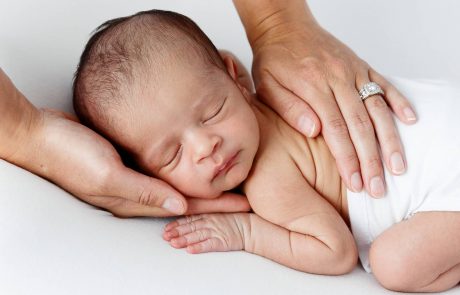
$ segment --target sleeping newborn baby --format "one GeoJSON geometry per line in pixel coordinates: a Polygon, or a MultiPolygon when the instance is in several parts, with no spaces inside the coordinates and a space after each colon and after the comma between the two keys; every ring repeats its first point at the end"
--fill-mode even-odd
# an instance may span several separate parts
{"type": "MultiPolygon", "coordinates": [[[[104,135],[115,145],[123,149],[143,172],[166,181],[185,195],[203,198],[213,198],[235,188],[247,196],[254,213],[220,213],[188,216],[167,224],[163,237],[175,248],[186,248],[189,253],[243,250],[265,257],[292,268],[311,273],[337,275],[353,270],[359,257],[365,269],[373,272],[380,283],[390,289],[404,291],[441,291],[455,286],[460,280],[460,142],[449,134],[449,126],[460,126],[460,99],[448,85],[399,80],[393,82],[418,101],[414,101],[420,120],[414,127],[397,124],[407,153],[408,172],[398,178],[386,172],[387,195],[376,200],[363,193],[348,192],[340,178],[335,162],[322,137],[306,138],[288,125],[271,109],[256,99],[242,65],[229,53],[219,53],[203,32],[187,17],[171,12],[153,10],[109,21],[98,28],[83,52],[74,82],[74,108],[82,122],[104,135]]],[[[367,99],[382,99],[375,95],[367,99]]]]}

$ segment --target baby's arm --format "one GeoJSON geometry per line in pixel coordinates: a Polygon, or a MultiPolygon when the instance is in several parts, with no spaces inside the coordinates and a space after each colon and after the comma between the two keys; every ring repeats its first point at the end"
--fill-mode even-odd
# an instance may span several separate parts
{"type": "MultiPolygon", "coordinates": [[[[326,274],[342,274],[350,271],[355,267],[357,259],[357,250],[351,233],[343,220],[334,208],[311,187],[293,163],[285,163],[276,170],[276,175],[264,175],[255,179],[250,186],[258,191],[247,190],[248,197],[253,208],[258,215],[245,213],[231,214],[217,214],[197,215],[178,220],[168,225],[165,230],[164,238],[170,242],[172,246],[179,248],[186,247],[190,253],[199,253],[213,251],[244,250],[265,257],[292,268],[311,273],[326,274]]],[[[281,159],[285,161],[293,161],[289,159],[281,159]]]]}

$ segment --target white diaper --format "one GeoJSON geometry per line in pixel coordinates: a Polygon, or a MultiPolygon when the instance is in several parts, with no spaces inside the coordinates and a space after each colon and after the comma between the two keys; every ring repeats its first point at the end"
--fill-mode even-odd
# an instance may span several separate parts
{"type": "Polygon", "coordinates": [[[397,124],[406,155],[408,169],[404,175],[394,176],[385,171],[385,178],[387,193],[383,199],[374,199],[364,192],[358,193],[348,192],[348,205],[353,234],[357,243],[361,262],[366,272],[371,272],[368,256],[371,244],[381,233],[396,223],[409,218],[415,213],[423,211],[460,211],[460,89],[450,84],[443,82],[397,79],[389,80],[410,100],[417,114],[418,122],[414,125],[409,126],[401,123],[396,119],[397,124]]]}

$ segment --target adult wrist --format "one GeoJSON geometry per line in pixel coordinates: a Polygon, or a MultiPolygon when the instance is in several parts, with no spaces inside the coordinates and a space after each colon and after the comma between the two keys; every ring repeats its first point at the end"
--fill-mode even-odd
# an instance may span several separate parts
{"type": "Polygon", "coordinates": [[[257,49],[288,35],[299,32],[306,33],[316,30],[319,26],[309,9],[305,0],[291,0],[287,2],[283,0],[255,0],[251,1],[239,0],[233,0],[237,9],[246,32],[248,40],[254,53],[257,49]]]}
{"type": "Polygon", "coordinates": [[[0,157],[16,165],[29,170],[29,166],[33,166],[33,157],[37,157],[40,128],[43,123],[42,112],[28,102],[16,115],[15,118],[10,120],[5,127],[2,136],[4,144],[1,151],[0,157]]]}

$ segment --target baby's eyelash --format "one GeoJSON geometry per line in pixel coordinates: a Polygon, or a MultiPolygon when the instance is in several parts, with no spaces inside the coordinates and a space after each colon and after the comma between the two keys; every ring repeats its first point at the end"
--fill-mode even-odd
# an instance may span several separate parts
{"type": "Polygon", "coordinates": [[[213,118],[219,114],[223,108],[227,99],[227,98],[226,96],[223,102],[217,111],[211,116],[205,121],[207,121],[213,118]]]}
{"type": "Polygon", "coordinates": [[[171,160],[167,162],[164,166],[167,166],[171,164],[178,156],[182,150],[182,145],[179,145],[179,147],[174,155],[171,160]]]}

